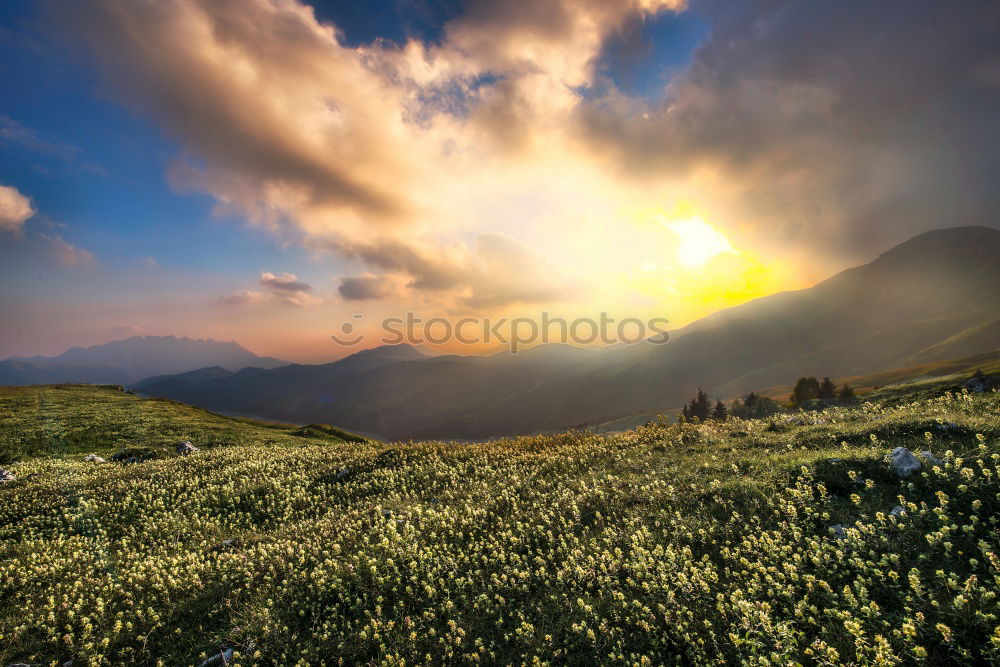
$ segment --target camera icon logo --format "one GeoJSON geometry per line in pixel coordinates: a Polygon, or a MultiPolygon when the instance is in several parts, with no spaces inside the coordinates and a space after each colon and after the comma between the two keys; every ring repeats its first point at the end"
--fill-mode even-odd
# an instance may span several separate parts
{"type": "MultiPolygon", "coordinates": [[[[349,347],[356,345],[362,342],[365,338],[364,334],[357,332],[355,325],[351,321],[346,321],[340,327],[340,332],[331,334],[330,338],[339,345],[349,347]]],[[[357,313],[353,315],[353,319],[358,320],[363,319],[363,314],[357,313]]]]}

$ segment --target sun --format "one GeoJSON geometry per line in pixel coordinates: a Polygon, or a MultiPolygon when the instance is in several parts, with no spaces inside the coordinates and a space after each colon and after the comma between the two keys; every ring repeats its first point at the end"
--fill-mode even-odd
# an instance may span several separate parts
{"type": "Polygon", "coordinates": [[[678,237],[679,242],[676,249],[676,257],[679,263],[689,269],[700,268],[717,256],[724,253],[738,254],[724,234],[697,216],[687,219],[671,221],[662,220],[661,223],[678,237]]]}

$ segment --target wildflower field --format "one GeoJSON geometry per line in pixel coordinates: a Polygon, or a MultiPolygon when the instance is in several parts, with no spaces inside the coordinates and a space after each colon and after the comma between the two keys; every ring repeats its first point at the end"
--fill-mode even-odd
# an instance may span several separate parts
{"type": "Polygon", "coordinates": [[[331,429],[270,425],[223,417],[175,403],[141,398],[109,387],[53,386],[0,389],[0,466],[16,478],[0,484],[0,664],[142,665],[259,664],[691,664],[698,665],[983,664],[1000,662],[1000,607],[997,511],[1000,500],[1000,395],[934,391],[768,420],[651,425],[615,435],[581,432],[470,443],[375,443],[331,429]],[[887,456],[900,445],[919,455],[921,470],[901,479],[887,456]],[[84,461],[88,453],[108,458],[121,451],[141,452],[134,463],[84,461]],[[189,439],[200,451],[181,457],[172,445],[189,439]]]}

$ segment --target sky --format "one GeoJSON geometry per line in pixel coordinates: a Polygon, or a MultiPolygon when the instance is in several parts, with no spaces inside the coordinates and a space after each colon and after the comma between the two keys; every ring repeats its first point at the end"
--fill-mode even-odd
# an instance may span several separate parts
{"type": "Polygon", "coordinates": [[[236,340],[255,352],[303,362],[332,360],[353,352],[329,339],[346,321],[372,332],[382,318],[413,312],[425,317],[561,316],[665,318],[678,327],[713,311],[782,290],[804,288],[926,230],[967,224],[1000,225],[1000,7],[994,2],[722,0],[408,0],[365,2],[278,0],[7,0],[0,13],[0,357],[46,354],[133,335],[172,335],[236,340]]]}

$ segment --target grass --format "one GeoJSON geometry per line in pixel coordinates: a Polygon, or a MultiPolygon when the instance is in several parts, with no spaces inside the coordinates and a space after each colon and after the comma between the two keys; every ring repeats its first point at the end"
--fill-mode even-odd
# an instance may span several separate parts
{"type": "Polygon", "coordinates": [[[110,388],[66,387],[0,389],[0,438],[17,480],[0,485],[0,662],[192,665],[231,647],[235,664],[483,663],[492,664],[983,664],[1000,660],[997,536],[1000,483],[1000,394],[935,393],[926,387],[913,395],[765,421],[652,425],[613,435],[578,432],[480,443],[381,443],[350,437],[322,424],[302,428],[231,419],[168,401],[144,399],[110,388]],[[885,459],[894,446],[931,451],[944,461],[900,481],[885,459]],[[157,458],[129,465],[85,463],[84,455],[141,446],[155,450],[157,458]],[[170,445],[182,438],[203,448],[196,455],[178,456],[170,445]]]}
{"type": "Polygon", "coordinates": [[[49,385],[32,387],[0,387],[0,464],[26,457],[42,455],[58,458],[84,453],[95,453],[105,457],[127,448],[151,449],[162,453],[173,452],[173,445],[179,441],[196,441],[199,447],[212,447],[250,445],[297,446],[335,442],[366,442],[365,438],[325,425],[296,426],[226,417],[167,399],[142,398],[117,386],[49,385]]]}

